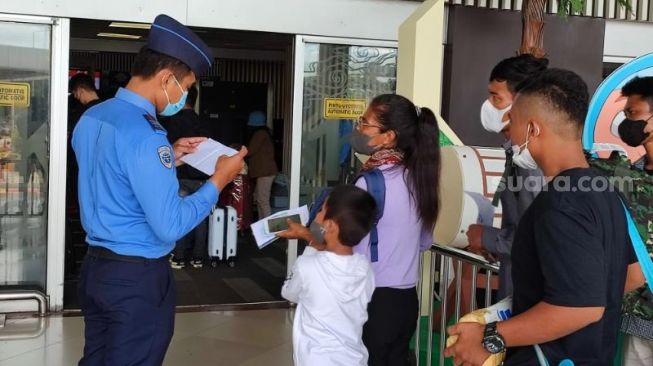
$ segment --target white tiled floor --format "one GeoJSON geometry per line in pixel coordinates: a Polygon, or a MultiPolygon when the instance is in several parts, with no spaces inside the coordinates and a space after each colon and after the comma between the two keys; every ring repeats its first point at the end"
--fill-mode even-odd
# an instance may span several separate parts
{"type": "MultiPolygon", "coordinates": [[[[292,365],[292,312],[286,309],[250,310],[227,312],[206,312],[177,314],[175,333],[164,363],[167,366],[207,365],[236,366],[285,366],[292,365]]],[[[69,366],[77,364],[83,348],[83,319],[79,317],[62,317],[54,316],[45,319],[45,331],[36,338],[21,340],[0,340],[0,366],[69,366]]],[[[37,327],[38,319],[9,319],[4,331],[0,331],[0,336],[9,329],[21,328],[26,330],[37,327]]]]}

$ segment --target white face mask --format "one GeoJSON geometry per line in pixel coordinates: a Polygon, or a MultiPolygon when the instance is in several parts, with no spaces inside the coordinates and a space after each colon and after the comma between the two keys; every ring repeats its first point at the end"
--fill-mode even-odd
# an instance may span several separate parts
{"type": "MultiPolygon", "coordinates": [[[[521,168],[526,169],[533,170],[538,168],[538,164],[533,158],[529,150],[528,151],[529,136],[531,129],[530,123],[527,129],[526,142],[521,145],[512,145],[512,149],[513,153],[512,160],[514,164],[521,168]]],[[[538,133],[539,136],[539,130],[538,133]]]]}
{"type": "Polygon", "coordinates": [[[510,121],[502,121],[505,114],[511,109],[511,105],[501,110],[492,105],[488,99],[483,104],[481,110],[480,116],[482,125],[484,129],[490,132],[499,133],[508,125],[510,121]]]}

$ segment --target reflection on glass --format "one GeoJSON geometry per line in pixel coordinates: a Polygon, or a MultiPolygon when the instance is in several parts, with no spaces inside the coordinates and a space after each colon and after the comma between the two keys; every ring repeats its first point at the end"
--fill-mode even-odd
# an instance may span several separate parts
{"type": "Polygon", "coordinates": [[[44,290],[46,283],[46,249],[47,207],[48,149],[50,98],[50,57],[51,27],[46,25],[0,22],[0,287],[15,286],[32,286],[44,290]]]}
{"type": "Polygon", "coordinates": [[[340,98],[350,100],[364,100],[368,102],[378,94],[396,93],[396,76],[397,50],[393,48],[364,47],[326,44],[306,44],[305,51],[303,111],[303,125],[300,202],[303,204],[311,202],[314,196],[321,188],[347,181],[356,174],[358,167],[348,142],[349,135],[352,131],[354,119],[331,119],[326,117],[324,111],[324,98],[340,98]]]}

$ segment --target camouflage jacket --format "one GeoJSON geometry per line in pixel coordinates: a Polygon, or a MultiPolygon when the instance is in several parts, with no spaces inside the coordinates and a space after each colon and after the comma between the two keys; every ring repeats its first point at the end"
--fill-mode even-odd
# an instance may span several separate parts
{"type": "MultiPolygon", "coordinates": [[[[632,183],[619,184],[617,185],[627,199],[630,210],[639,232],[643,239],[649,253],[653,253],[653,176],[639,169],[632,168],[628,159],[614,153],[609,159],[589,159],[590,165],[607,176],[620,178],[629,177],[632,183]]],[[[624,316],[624,323],[621,329],[627,333],[653,339],[653,295],[646,285],[626,295],[622,305],[622,312],[624,316]],[[644,323],[648,324],[644,326],[633,326],[632,322],[644,323]]]]}

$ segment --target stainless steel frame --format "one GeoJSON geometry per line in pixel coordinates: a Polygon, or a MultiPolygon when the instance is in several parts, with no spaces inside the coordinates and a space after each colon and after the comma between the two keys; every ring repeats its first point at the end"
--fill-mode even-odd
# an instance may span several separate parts
{"type": "MultiPolygon", "coordinates": [[[[476,257],[448,247],[437,245],[433,245],[430,250],[432,254],[430,263],[431,273],[436,274],[435,268],[439,263],[440,269],[438,278],[439,288],[438,295],[442,301],[440,305],[441,321],[441,329],[439,343],[439,360],[438,365],[444,365],[444,357],[443,352],[446,345],[447,310],[448,306],[447,301],[449,286],[450,263],[454,263],[456,287],[455,291],[455,320],[459,321],[461,310],[462,276],[462,268],[463,264],[471,265],[473,273],[471,285],[472,302],[470,311],[475,310],[477,280],[476,276],[479,270],[485,270],[487,274],[485,284],[485,306],[491,306],[491,282],[493,274],[498,274],[499,266],[480,259],[476,257]]],[[[433,337],[433,299],[435,288],[435,281],[430,281],[430,287],[426,293],[431,295],[428,301],[429,306],[428,317],[428,339],[426,361],[426,365],[431,365],[433,353],[432,345],[433,337]]],[[[420,343],[419,339],[421,325],[419,320],[416,332],[416,342],[415,353],[419,365],[420,349],[420,343]]],[[[422,293],[420,284],[418,293],[422,293]]]]}

